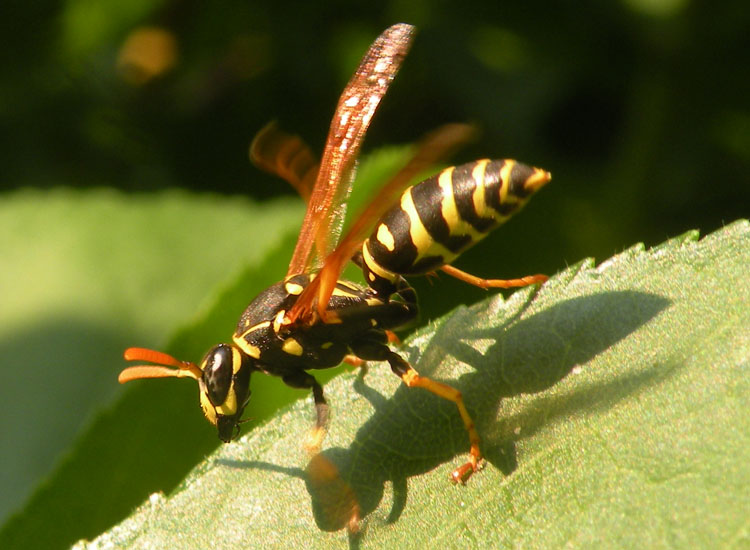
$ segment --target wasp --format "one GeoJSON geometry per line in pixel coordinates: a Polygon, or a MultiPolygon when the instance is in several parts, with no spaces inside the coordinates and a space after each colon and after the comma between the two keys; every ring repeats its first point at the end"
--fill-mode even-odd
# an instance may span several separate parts
{"type": "Polygon", "coordinates": [[[550,173],[510,160],[482,160],[447,169],[411,187],[410,182],[468,138],[472,130],[466,125],[447,125],[427,137],[404,167],[377,194],[341,237],[341,228],[355,163],[371,118],[403,62],[414,36],[414,26],[398,23],[381,34],[370,47],[338,101],[320,163],[302,141],[271,124],[259,133],[250,148],[255,164],[289,182],[307,202],[307,210],[285,279],[256,296],[241,316],[231,341],[214,346],[199,363],[179,360],[167,354],[141,348],[128,348],[125,359],[151,363],[125,368],[119,376],[120,383],[142,378],[189,377],[198,381],[201,409],[226,443],[237,436],[242,415],[249,400],[251,375],[260,372],[281,378],[288,386],[312,390],[316,414],[311,448],[319,448],[327,427],[328,406],[321,386],[309,371],[334,367],[345,361],[356,365],[369,361],[385,361],[407,386],[423,388],[455,404],[469,437],[469,459],[451,473],[454,482],[465,482],[481,463],[480,438],[459,390],[421,375],[388,344],[397,339],[392,331],[414,320],[418,312],[417,295],[404,276],[429,274],[439,270],[476,286],[508,288],[545,282],[546,275],[534,275],[512,280],[483,279],[451,267],[451,261],[520,209],[530,197],[550,180],[550,173]],[[351,261],[361,268],[366,285],[340,279],[343,268],[351,261]]]}

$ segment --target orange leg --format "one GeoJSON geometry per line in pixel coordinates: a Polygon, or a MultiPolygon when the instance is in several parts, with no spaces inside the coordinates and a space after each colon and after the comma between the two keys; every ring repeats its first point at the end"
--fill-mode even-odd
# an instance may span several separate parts
{"type": "Polygon", "coordinates": [[[467,283],[484,289],[491,288],[507,288],[528,286],[533,284],[545,282],[549,277],[541,274],[526,276],[521,278],[505,280],[501,279],[486,279],[480,278],[449,265],[443,265],[440,269],[451,276],[467,283]]]}
{"type": "Polygon", "coordinates": [[[470,444],[470,454],[469,461],[454,470],[451,475],[453,483],[465,483],[473,473],[477,471],[482,458],[479,446],[480,440],[472,419],[466,408],[460,391],[446,384],[421,376],[410,365],[407,370],[399,375],[408,387],[418,387],[423,388],[438,396],[453,402],[457,407],[469,436],[470,444]]]}
{"type": "Polygon", "coordinates": [[[344,357],[343,362],[355,367],[362,367],[365,365],[366,361],[352,354],[349,354],[344,357]]]}

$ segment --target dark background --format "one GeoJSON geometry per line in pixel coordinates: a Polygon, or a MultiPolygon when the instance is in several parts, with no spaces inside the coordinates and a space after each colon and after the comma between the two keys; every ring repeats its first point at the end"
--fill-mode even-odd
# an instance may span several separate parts
{"type": "MultiPolygon", "coordinates": [[[[485,276],[512,277],[539,272],[551,273],[591,255],[600,261],[638,242],[653,245],[694,228],[705,234],[750,213],[750,78],[750,11],[743,1],[627,0],[620,2],[465,2],[392,1],[364,7],[348,2],[143,2],[72,0],[4,3],[1,15],[5,23],[0,59],[0,198],[18,188],[113,188],[140,194],[178,187],[194,191],[267,198],[292,193],[285,185],[249,166],[246,149],[255,132],[273,118],[321,151],[336,100],[366,47],[386,27],[401,20],[419,27],[412,50],[373,122],[365,143],[365,152],[384,145],[413,142],[433,128],[448,122],[472,122],[481,129],[481,138],[458,153],[456,163],[486,157],[513,158],[551,170],[554,179],[519,218],[461,259],[461,267],[485,276]],[[495,273],[484,268],[488,254],[507,262],[507,271],[495,273]]],[[[483,293],[449,281],[429,299],[429,283],[417,280],[426,319],[483,293]]]]}
{"type": "MultiPolygon", "coordinates": [[[[394,22],[407,21],[420,27],[415,45],[371,129],[365,147],[412,141],[443,122],[470,121],[480,125],[484,135],[458,159],[510,156],[552,170],[561,218],[543,228],[572,261],[589,254],[602,258],[639,240],[651,244],[694,227],[706,232],[747,213],[750,147],[748,10],[742,2],[711,3],[682,0],[632,0],[628,2],[467,2],[458,8],[451,2],[388,2],[362,9],[348,2],[309,3],[229,2],[88,3],[81,1],[8,4],[1,73],[3,145],[0,149],[1,185],[6,189],[24,186],[112,186],[129,190],[153,190],[173,186],[263,197],[291,191],[249,168],[245,149],[254,132],[273,117],[321,150],[334,104],[355,63],[375,35],[394,22]],[[166,31],[176,47],[173,65],[151,77],[122,61],[127,39],[144,26],[166,31]]],[[[146,48],[145,59],[161,56],[163,47],[146,48]]]]}

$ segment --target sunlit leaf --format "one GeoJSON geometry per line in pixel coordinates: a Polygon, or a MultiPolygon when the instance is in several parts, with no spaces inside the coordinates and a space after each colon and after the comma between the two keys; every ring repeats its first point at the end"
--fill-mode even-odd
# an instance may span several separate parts
{"type": "Polygon", "coordinates": [[[310,463],[300,445],[312,420],[311,401],[298,402],[234,444],[226,445],[200,464],[171,496],[154,495],[133,516],[86,547],[273,548],[347,548],[352,542],[362,548],[599,546],[602,542],[619,547],[691,546],[698,547],[742,545],[748,543],[747,512],[750,501],[750,438],[748,368],[750,361],[750,287],[746,271],[750,261],[750,225],[743,220],[699,241],[694,231],[647,251],[638,245],[596,267],[589,261],[571,267],[540,288],[518,291],[506,302],[497,294],[472,307],[462,307],[414,335],[401,349],[420,372],[458,386],[476,419],[489,464],[463,487],[452,487],[447,476],[468,450],[466,435],[453,406],[426,392],[406,389],[385,367],[371,366],[366,376],[354,372],[337,378],[326,387],[335,414],[324,452],[310,463]],[[359,534],[349,535],[342,529],[354,513],[362,517],[359,534]]]}

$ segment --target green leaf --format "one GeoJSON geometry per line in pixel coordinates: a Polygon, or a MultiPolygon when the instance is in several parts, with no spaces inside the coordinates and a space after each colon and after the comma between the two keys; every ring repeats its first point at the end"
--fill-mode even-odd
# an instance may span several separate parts
{"type": "Polygon", "coordinates": [[[371,367],[365,377],[353,371],[335,379],[325,387],[334,413],[323,453],[309,464],[301,445],[312,420],[311,399],[296,403],[238,441],[222,447],[199,465],[169,498],[157,493],[128,519],[83,548],[254,548],[395,548],[600,547],[744,547],[750,543],[747,515],[750,504],[750,395],[747,371],[750,361],[750,281],[750,225],[742,220],[699,241],[695,231],[647,251],[638,245],[596,267],[589,260],[568,268],[539,289],[522,289],[506,301],[498,293],[471,307],[462,307],[419,331],[401,349],[420,372],[459,387],[476,422],[488,464],[463,487],[452,487],[447,476],[463,460],[469,444],[454,405],[424,391],[407,389],[381,365],[371,367]],[[362,518],[359,535],[340,531],[357,507],[362,518]]]}
{"type": "MultiPolygon", "coordinates": [[[[121,351],[131,345],[162,348],[180,358],[198,361],[213,344],[228,340],[249,299],[285,275],[304,209],[301,200],[293,198],[257,203],[238,197],[195,196],[181,192],[134,196],[103,190],[82,193],[59,189],[51,192],[22,192],[6,197],[0,206],[4,267],[0,272],[0,286],[6,294],[0,313],[0,365],[7,393],[0,405],[8,423],[0,435],[3,458],[1,512],[25,499],[35,475],[45,475],[66,445],[70,447],[51,475],[37,489],[21,512],[10,518],[0,530],[0,548],[23,547],[63,548],[83,537],[92,537],[124,518],[148,493],[172,490],[192,467],[219,444],[214,428],[204,421],[198,407],[194,383],[162,380],[129,384],[118,394],[117,372],[125,366],[121,351]],[[183,324],[164,347],[168,327],[183,324]],[[225,282],[206,299],[206,290],[218,281],[225,282]],[[71,446],[77,430],[87,423],[87,428],[71,446]],[[110,407],[94,419],[92,411],[110,407]],[[23,369],[17,366],[17,357],[23,357],[23,369]]],[[[363,160],[353,204],[364,201],[370,191],[401,165],[410,147],[386,148],[363,160]]],[[[246,413],[257,424],[308,392],[290,389],[274,378],[255,377],[251,388],[264,399],[253,400],[246,413]]],[[[339,372],[333,368],[320,376],[322,382],[339,372]]]]}
{"type": "MultiPolygon", "coordinates": [[[[161,347],[172,327],[193,317],[198,306],[207,302],[207,289],[246,266],[273,266],[283,274],[289,252],[277,253],[297,233],[302,210],[301,200],[292,198],[257,204],[244,199],[171,192],[129,196],[109,190],[82,192],[60,189],[48,192],[26,191],[5,195],[0,203],[0,239],[2,251],[0,326],[0,370],[3,374],[3,398],[0,405],[5,427],[0,431],[2,512],[26,499],[33,479],[47,473],[64,450],[69,449],[54,475],[39,488],[22,514],[9,521],[0,532],[0,547],[60,547],[88,534],[94,535],[124,516],[155,487],[173,487],[196,462],[215,445],[213,435],[195,411],[195,388],[180,384],[161,392],[163,384],[128,387],[118,408],[100,417],[74,448],[67,449],[81,427],[92,423],[93,412],[120,395],[117,374],[124,365],[122,350],[129,345],[161,347]],[[174,453],[164,453],[165,464],[147,459],[158,449],[187,432],[193,439],[176,440],[174,453]],[[175,416],[171,419],[158,407],[167,403],[175,416]],[[248,234],[263,234],[263,239],[248,239],[248,234]],[[170,420],[177,429],[164,430],[170,420]]],[[[213,329],[229,335],[248,298],[223,303],[234,308],[213,329]]],[[[214,335],[206,329],[204,339],[214,335]]]]}

